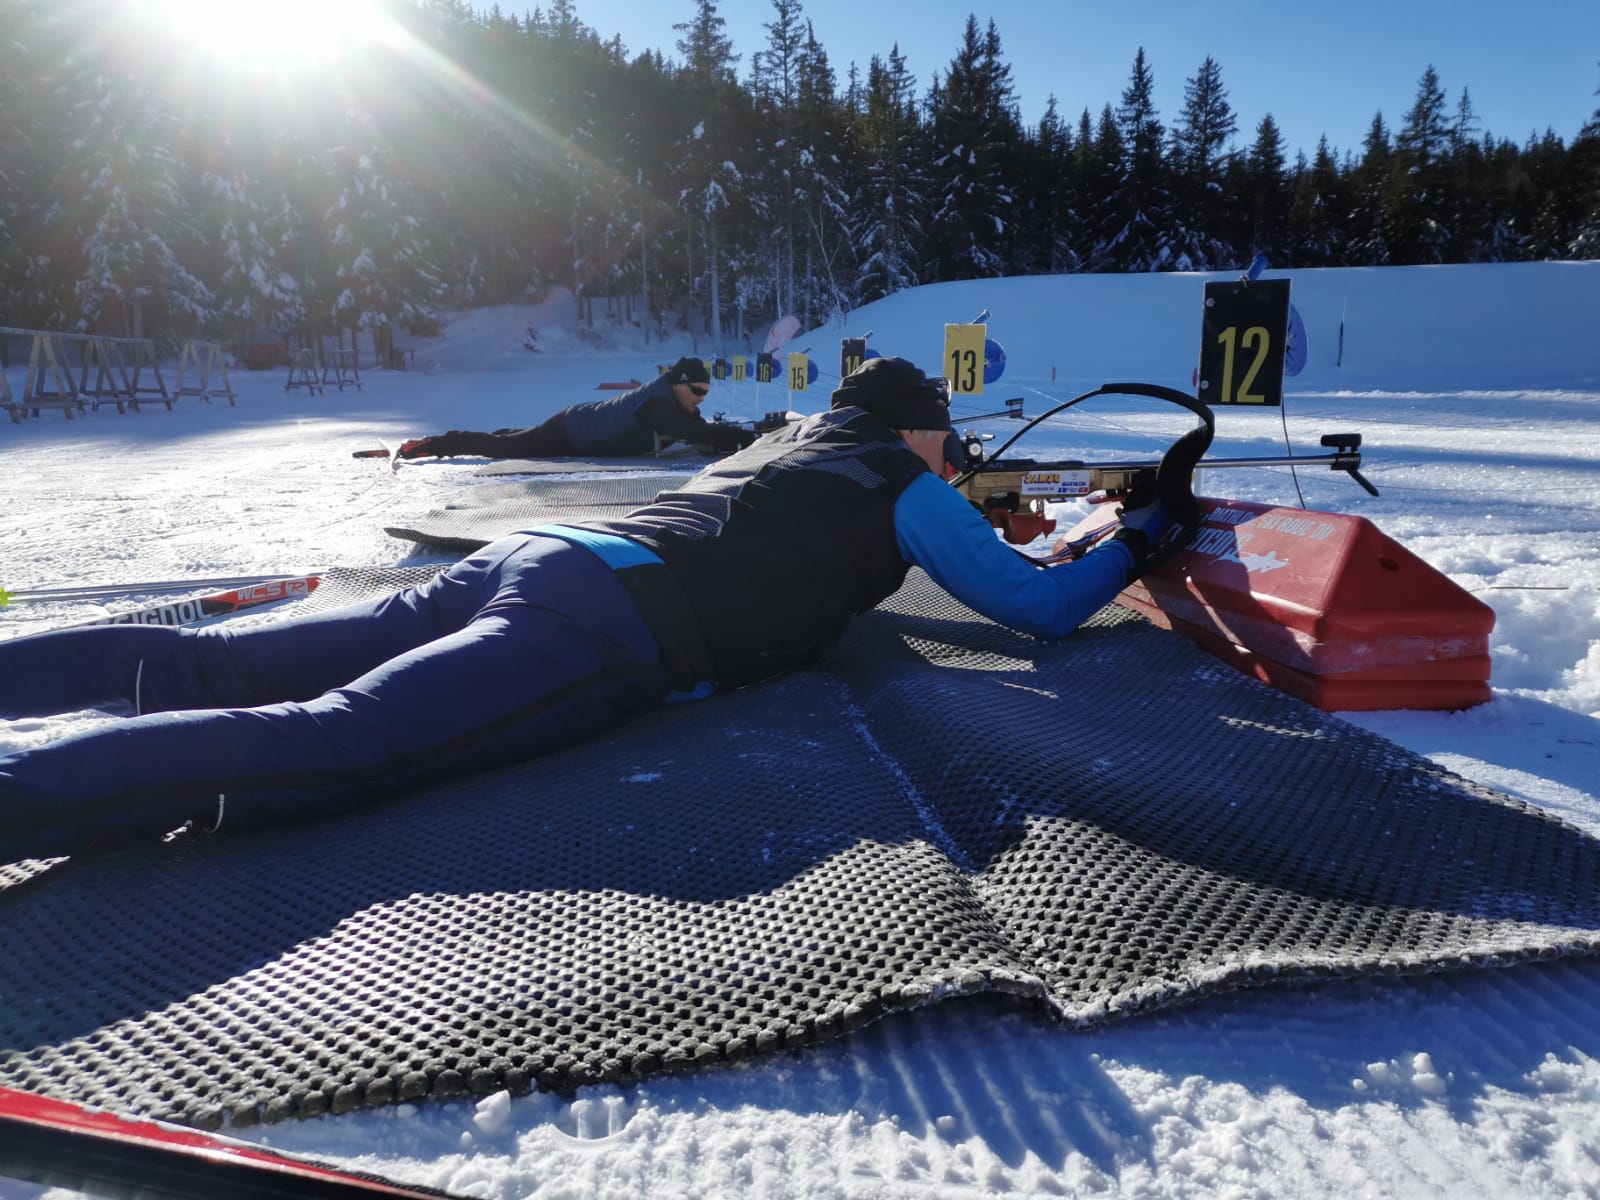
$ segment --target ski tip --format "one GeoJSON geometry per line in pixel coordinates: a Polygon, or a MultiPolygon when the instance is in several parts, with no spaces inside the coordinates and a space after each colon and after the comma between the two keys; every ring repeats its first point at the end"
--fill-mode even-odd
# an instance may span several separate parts
{"type": "Polygon", "coordinates": [[[0,588],[0,609],[7,606],[13,595],[14,594],[3,588],[0,588]]]}

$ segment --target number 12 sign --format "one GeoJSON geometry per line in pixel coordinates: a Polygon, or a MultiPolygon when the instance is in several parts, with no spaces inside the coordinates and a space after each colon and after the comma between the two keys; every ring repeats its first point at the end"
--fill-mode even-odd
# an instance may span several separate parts
{"type": "Polygon", "coordinates": [[[1289,279],[1206,283],[1204,291],[1204,309],[1198,383],[1200,400],[1211,405],[1282,406],[1285,352],[1290,302],[1289,279]]]}

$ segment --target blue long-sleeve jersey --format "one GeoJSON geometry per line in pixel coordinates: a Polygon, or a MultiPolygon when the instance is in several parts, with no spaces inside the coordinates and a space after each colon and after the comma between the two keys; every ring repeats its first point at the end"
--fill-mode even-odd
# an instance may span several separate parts
{"type": "Polygon", "coordinates": [[[895,537],[905,560],[921,568],[946,591],[981,614],[1018,631],[1045,638],[1064,636],[1104,605],[1124,587],[1133,562],[1132,553],[1119,542],[1108,543],[1074,563],[1041,569],[1004,545],[987,522],[958,491],[929,473],[913,480],[896,501],[894,516],[895,537]]]}

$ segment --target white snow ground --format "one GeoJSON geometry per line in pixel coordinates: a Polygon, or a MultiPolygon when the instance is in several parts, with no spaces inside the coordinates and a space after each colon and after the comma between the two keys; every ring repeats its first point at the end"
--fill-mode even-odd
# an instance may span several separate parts
{"type": "MultiPolygon", "coordinates": [[[[579,1093],[412,1105],[251,1130],[258,1142],[474,1197],[1055,1195],[1225,1197],[1600,1197],[1600,961],[1567,961],[1411,980],[1378,979],[1236,993],[1084,1033],[994,1000],[950,1001],[885,1020],[837,1041],[728,1068],[579,1093]]],[[[1312,352],[1281,413],[1221,411],[1216,456],[1319,451],[1320,433],[1359,429],[1378,499],[1330,471],[1297,472],[1306,506],[1364,515],[1495,608],[1493,701],[1467,713],[1362,713],[1349,718],[1470,777],[1540,805],[1600,835],[1600,318],[1600,263],[1294,272],[1312,352]]],[[[365,372],[363,391],[284,392],[284,372],[231,374],[239,403],[215,403],[0,423],[0,586],[21,589],[399,563],[412,549],[383,535],[381,525],[433,508],[476,480],[471,462],[387,467],[349,458],[355,448],[446,428],[527,425],[610,379],[645,376],[691,343],[648,346],[635,328],[609,332],[604,350],[584,350],[568,329],[570,304],[560,295],[544,306],[463,313],[417,351],[417,372],[365,372]],[[542,354],[520,348],[528,320],[538,323],[542,354]]],[[[989,334],[1007,348],[1008,370],[983,401],[958,401],[958,412],[990,412],[1020,394],[1030,414],[1112,378],[1187,386],[1197,352],[1203,276],[1170,275],[973,281],[906,292],[802,337],[823,369],[815,391],[718,387],[707,407],[737,415],[825,406],[840,334],[873,331],[872,348],[935,367],[946,323],[990,309],[989,334]]],[[[1151,402],[1097,399],[1038,429],[1020,450],[1090,456],[1154,456],[1191,418],[1151,402]]],[[[1279,468],[1209,473],[1205,492],[1296,504],[1296,479],[1279,468]]],[[[26,604],[0,611],[0,639],[82,619],[100,610],[84,604],[26,604]]],[[[35,744],[101,718],[81,714],[0,724],[0,749],[35,744]]],[[[0,1197],[53,1194],[0,1180],[0,1197]]],[[[1006,437],[1017,425],[998,419],[977,425],[1006,437]]]]}

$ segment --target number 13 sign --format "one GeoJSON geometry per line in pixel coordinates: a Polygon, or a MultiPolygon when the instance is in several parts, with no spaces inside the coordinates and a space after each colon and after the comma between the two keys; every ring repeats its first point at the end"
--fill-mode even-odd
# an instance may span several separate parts
{"type": "Polygon", "coordinates": [[[1198,386],[1200,399],[1210,405],[1280,406],[1282,402],[1286,335],[1289,318],[1290,281],[1281,279],[1206,283],[1204,291],[1204,310],[1198,386]]]}
{"type": "Polygon", "coordinates": [[[986,324],[945,324],[944,374],[950,379],[952,394],[969,395],[982,395],[984,379],[986,324]]]}

